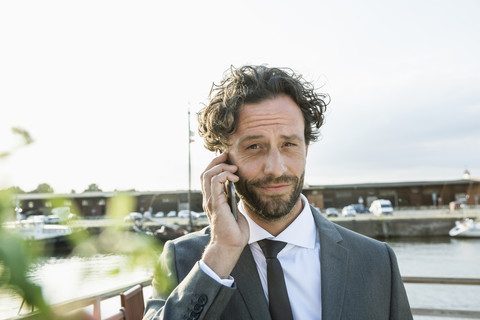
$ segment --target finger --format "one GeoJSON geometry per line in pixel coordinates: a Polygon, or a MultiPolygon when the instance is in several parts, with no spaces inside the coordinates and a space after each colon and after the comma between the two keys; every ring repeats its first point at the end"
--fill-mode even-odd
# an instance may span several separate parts
{"type": "Polygon", "coordinates": [[[234,165],[230,165],[225,163],[220,163],[213,167],[203,173],[201,179],[202,187],[202,191],[206,192],[208,195],[209,191],[212,177],[213,177],[226,171],[232,173],[236,172],[238,168],[234,165]]]}
{"type": "Polygon", "coordinates": [[[215,166],[226,161],[227,161],[228,155],[228,153],[224,152],[226,153],[222,153],[212,159],[212,160],[206,168],[205,171],[207,171],[214,167],[215,166]]]}
{"type": "Polygon", "coordinates": [[[211,190],[212,202],[214,208],[217,208],[224,204],[228,204],[226,193],[225,185],[227,181],[237,182],[239,179],[239,177],[233,173],[229,171],[222,171],[222,172],[212,177],[211,182],[211,187],[210,185],[211,190]]]}
{"type": "Polygon", "coordinates": [[[227,159],[226,153],[225,153],[212,160],[212,161],[207,167],[200,177],[201,181],[202,191],[204,197],[208,198],[210,193],[211,178],[219,174],[223,171],[237,172],[237,166],[225,163],[227,159]]]}
{"type": "Polygon", "coordinates": [[[211,171],[211,170],[219,164],[226,161],[227,157],[226,153],[224,153],[217,156],[210,162],[202,173],[200,177],[202,189],[202,192],[206,192],[209,193],[209,188],[208,184],[210,183],[211,175],[216,173],[211,171]]]}
{"type": "MultiPolygon", "coordinates": [[[[231,211],[228,206],[224,205],[228,203],[228,199],[225,194],[225,183],[228,179],[233,182],[237,182],[240,178],[234,174],[230,171],[221,171],[216,168],[212,168],[211,173],[205,175],[209,176],[213,172],[217,173],[209,178],[203,180],[204,184],[202,188],[203,198],[203,209],[207,216],[210,223],[212,222],[212,215],[215,213],[213,212],[218,210],[223,211],[231,211]],[[212,193],[212,185],[218,187],[212,193]]],[[[235,167],[232,171],[236,171],[235,167]]]]}

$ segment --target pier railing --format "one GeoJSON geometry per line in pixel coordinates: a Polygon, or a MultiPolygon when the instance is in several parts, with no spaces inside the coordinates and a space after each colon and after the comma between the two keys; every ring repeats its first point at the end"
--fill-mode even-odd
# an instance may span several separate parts
{"type": "MultiPolygon", "coordinates": [[[[139,284],[143,288],[151,285],[152,278],[147,278],[114,289],[74,299],[60,303],[51,306],[54,312],[58,314],[66,314],[73,311],[93,306],[93,319],[98,320],[102,319],[101,305],[102,301],[115,297],[119,297],[122,293],[139,284]]],[[[5,320],[37,320],[40,316],[35,312],[27,314],[7,319],[5,320]]],[[[119,305],[118,309],[120,309],[119,305]]]]}
{"type": "MultiPolygon", "coordinates": [[[[65,314],[73,310],[77,310],[88,307],[93,306],[93,318],[96,320],[101,320],[101,302],[108,299],[118,296],[139,283],[143,287],[147,287],[151,285],[151,278],[139,281],[111,290],[91,295],[54,305],[51,307],[59,314],[65,314]]],[[[480,278],[443,277],[429,277],[403,276],[402,278],[404,283],[442,285],[480,285],[480,278]]],[[[428,308],[412,308],[412,314],[422,316],[431,316],[451,318],[459,318],[480,319],[480,311],[472,310],[467,310],[428,308]]],[[[23,315],[8,319],[9,320],[33,320],[38,318],[38,314],[32,313],[31,314],[23,315]]]]}
{"type": "MultiPolygon", "coordinates": [[[[421,284],[430,284],[435,285],[439,284],[446,285],[480,285],[480,278],[472,278],[450,277],[426,277],[406,276],[402,277],[404,283],[421,284]]],[[[480,311],[472,310],[443,309],[435,308],[411,308],[413,315],[430,316],[453,318],[459,318],[480,319],[480,311]]]]}

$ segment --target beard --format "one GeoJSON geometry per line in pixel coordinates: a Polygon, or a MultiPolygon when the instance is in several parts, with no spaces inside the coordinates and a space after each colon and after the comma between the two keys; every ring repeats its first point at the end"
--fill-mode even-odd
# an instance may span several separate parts
{"type": "Polygon", "coordinates": [[[303,186],[305,172],[303,172],[300,177],[285,175],[278,177],[268,176],[264,178],[252,180],[245,180],[240,175],[240,180],[235,184],[237,192],[240,198],[249,210],[259,218],[265,221],[273,221],[278,220],[290,213],[297,202],[300,196],[303,186]],[[255,189],[271,184],[278,184],[280,183],[288,183],[294,186],[293,190],[289,194],[273,195],[263,195],[255,189]]]}

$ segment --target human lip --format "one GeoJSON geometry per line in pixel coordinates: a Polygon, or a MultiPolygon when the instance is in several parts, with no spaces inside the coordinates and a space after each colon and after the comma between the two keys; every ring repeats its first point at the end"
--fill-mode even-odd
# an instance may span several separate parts
{"type": "Polygon", "coordinates": [[[261,189],[265,191],[266,192],[276,193],[285,191],[287,189],[290,187],[290,184],[283,183],[281,184],[272,184],[261,186],[261,189]]]}

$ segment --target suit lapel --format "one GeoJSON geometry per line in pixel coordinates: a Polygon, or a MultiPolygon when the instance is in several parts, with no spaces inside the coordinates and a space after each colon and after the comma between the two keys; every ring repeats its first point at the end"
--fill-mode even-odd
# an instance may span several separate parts
{"type": "Polygon", "coordinates": [[[346,287],[346,281],[348,262],[348,250],[341,245],[342,238],[333,224],[325,218],[316,210],[312,207],[312,211],[316,224],[320,239],[320,254],[321,268],[322,318],[326,320],[335,319],[340,319],[343,306],[346,287]]]}
{"type": "Polygon", "coordinates": [[[261,320],[270,319],[270,316],[267,303],[253,256],[248,245],[247,245],[241,255],[232,273],[236,283],[239,292],[245,302],[250,314],[254,320],[261,320]]]}

